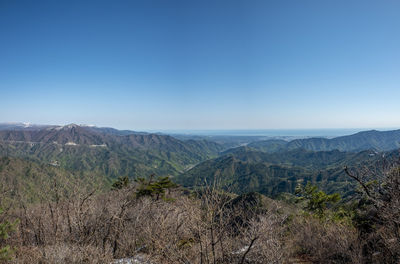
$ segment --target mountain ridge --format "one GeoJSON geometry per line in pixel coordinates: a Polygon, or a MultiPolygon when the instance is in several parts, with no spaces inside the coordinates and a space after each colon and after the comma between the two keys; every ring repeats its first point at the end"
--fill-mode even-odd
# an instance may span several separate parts
{"type": "Polygon", "coordinates": [[[307,150],[318,151],[327,151],[336,149],[340,151],[359,151],[371,149],[379,151],[388,151],[400,148],[400,129],[396,130],[383,131],[373,130],[363,131],[350,135],[337,137],[329,139],[327,138],[317,137],[301,139],[295,139],[285,143],[284,141],[268,140],[252,142],[247,146],[268,152],[272,152],[286,150],[290,150],[298,148],[303,148],[307,150]]]}
{"type": "Polygon", "coordinates": [[[216,143],[205,141],[181,141],[168,135],[150,134],[136,134],[120,135],[113,133],[106,133],[86,127],[71,124],[67,126],[52,127],[36,130],[0,130],[0,155],[24,158],[31,158],[47,163],[57,160],[62,167],[70,169],[89,170],[95,169],[113,177],[128,175],[132,177],[143,177],[153,173],[161,175],[176,175],[188,166],[196,164],[211,157],[217,156],[222,147],[216,143]]]}

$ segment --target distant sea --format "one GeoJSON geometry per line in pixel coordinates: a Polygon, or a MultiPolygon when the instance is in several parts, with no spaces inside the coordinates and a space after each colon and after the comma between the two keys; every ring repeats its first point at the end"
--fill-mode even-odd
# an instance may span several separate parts
{"type": "MultiPolygon", "coordinates": [[[[255,136],[278,137],[326,137],[328,138],[341,136],[354,134],[361,131],[372,130],[367,128],[353,128],[351,129],[270,129],[248,130],[169,130],[157,131],[167,134],[193,135],[206,136],[255,136]]],[[[396,129],[394,128],[381,128],[375,130],[380,130],[382,131],[396,129]]]]}

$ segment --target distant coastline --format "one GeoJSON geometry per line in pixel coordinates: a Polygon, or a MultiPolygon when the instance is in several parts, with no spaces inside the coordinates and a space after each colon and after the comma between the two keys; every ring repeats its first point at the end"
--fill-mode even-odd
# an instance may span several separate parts
{"type": "Polygon", "coordinates": [[[349,135],[368,130],[378,130],[380,131],[393,130],[398,128],[346,128],[344,129],[271,129],[239,130],[156,130],[146,131],[151,133],[158,132],[166,134],[187,135],[212,136],[255,136],[278,137],[329,137],[333,137],[349,135]]]}

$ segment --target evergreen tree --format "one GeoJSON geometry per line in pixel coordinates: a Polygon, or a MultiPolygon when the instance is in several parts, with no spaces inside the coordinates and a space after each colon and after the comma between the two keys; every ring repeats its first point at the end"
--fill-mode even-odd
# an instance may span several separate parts
{"type": "Polygon", "coordinates": [[[139,198],[143,196],[155,196],[155,197],[157,201],[160,197],[164,199],[166,190],[168,190],[177,187],[177,185],[171,181],[169,177],[161,177],[156,180],[153,180],[154,176],[154,174],[152,174],[149,178],[148,180],[147,180],[143,178],[138,178],[134,181],[138,183],[138,185],[139,185],[136,192],[136,197],[139,198]]]}
{"type": "Polygon", "coordinates": [[[305,209],[311,212],[319,218],[321,219],[326,216],[326,210],[329,205],[333,205],[338,203],[341,199],[338,193],[331,194],[329,195],[321,190],[319,190],[317,186],[312,185],[308,183],[305,187],[298,185],[296,188],[296,194],[300,195],[299,199],[300,201],[305,200],[306,204],[305,209]]]}
{"type": "MultiPolygon", "coordinates": [[[[0,262],[10,260],[12,251],[9,245],[6,245],[5,241],[9,238],[9,233],[14,230],[14,228],[17,222],[12,223],[8,221],[4,221],[0,223],[0,262]]],[[[3,211],[0,207],[0,215],[1,213],[2,215],[3,211]]]]}

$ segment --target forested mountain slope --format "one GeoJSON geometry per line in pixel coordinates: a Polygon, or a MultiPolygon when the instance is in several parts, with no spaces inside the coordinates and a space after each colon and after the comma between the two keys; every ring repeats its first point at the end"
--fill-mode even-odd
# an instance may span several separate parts
{"type": "Polygon", "coordinates": [[[351,152],[342,152],[337,150],[331,151],[311,151],[300,149],[270,153],[261,152],[247,147],[240,147],[223,152],[223,156],[203,162],[186,172],[177,177],[176,181],[188,187],[196,188],[211,183],[217,182],[221,187],[233,192],[240,193],[254,191],[273,197],[283,192],[287,192],[294,193],[296,185],[310,183],[318,185],[327,192],[339,192],[345,196],[354,191],[355,182],[344,173],[344,167],[378,169],[385,157],[396,159],[399,155],[398,151],[394,151],[387,153],[378,153],[373,151],[351,152]]]}
{"type": "Polygon", "coordinates": [[[376,151],[367,150],[359,152],[345,152],[337,150],[327,151],[311,151],[300,148],[291,150],[268,153],[260,151],[247,147],[239,147],[220,153],[223,155],[231,155],[240,160],[253,163],[260,162],[271,164],[278,164],[288,166],[297,166],[316,170],[321,169],[325,169],[330,167],[354,165],[360,163],[367,163],[383,155],[382,153],[374,152],[376,151]]]}
{"type": "Polygon", "coordinates": [[[109,183],[109,179],[89,171],[69,171],[56,166],[25,159],[8,157],[0,157],[0,190],[2,197],[2,205],[12,202],[17,202],[23,204],[47,201],[55,201],[71,194],[78,188],[85,189],[86,186],[99,191],[104,190],[109,183]],[[3,199],[9,199],[7,202],[3,199]]]}
{"type": "Polygon", "coordinates": [[[267,152],[274,152],[282,150],[290,150],[298,148],[301,148],[314,151],[327,151],[331,150],[350,151],[355,151],[369,150],[371,149],[379,151],[387,151],[400,148],[400,130],[382,131],[373,130],[369,131],[364,131],[351,135],[338,137],[330,139],[324,138],[315,138],[297,139],[287,142],[280,140],[269,140],[254,142],[251,143],[247,146],[267,152]]]}
{"type": "Polygon", "coordinates": [[[85,127],[74,125],[59,127],[51,127],[43,129],[27,130],[8,130],[0,131],[0,155],[24,158],[28,158],[46,163],[53,163],[70,170],[84,170],[95,171],[111,177],[123,176],[138,177],[143,177],[153,173],[160,175],[176,175],[185,169],[209,158],[217,156],[222,147],[216,143],[203,140],[197,140],[181,141],[166,135],[136,133],[125,135],[120,135],[114,131],[110,132],[98,131],[90,127],[85,127]]]}

